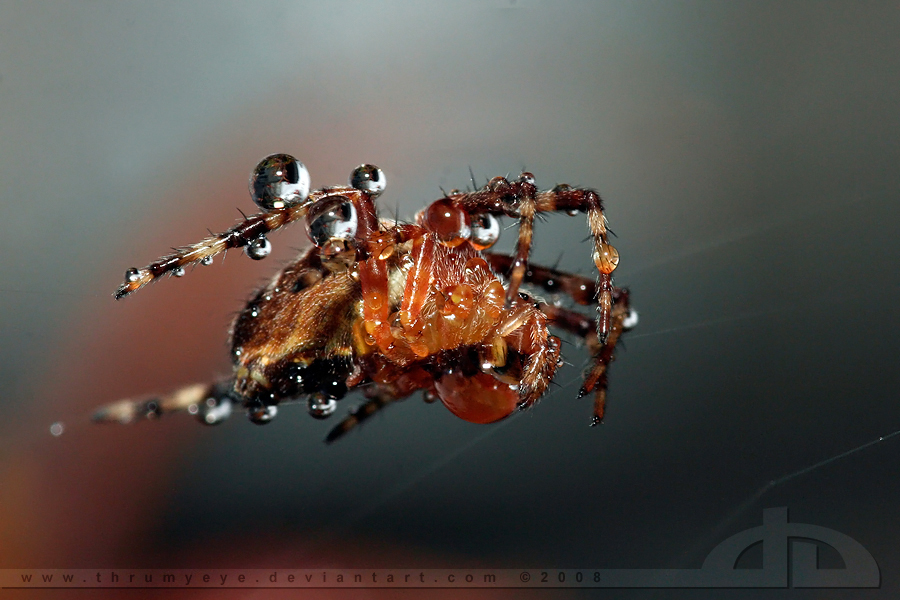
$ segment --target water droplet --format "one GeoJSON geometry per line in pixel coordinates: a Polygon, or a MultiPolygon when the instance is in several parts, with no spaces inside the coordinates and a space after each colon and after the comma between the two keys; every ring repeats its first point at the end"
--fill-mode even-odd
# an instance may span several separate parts
{"type": "Polygon", "coordinates": [[[492,214],[487,213],[485,214],[471,216],[471,235],[470,244],[478,250],[484,250],[494,245],[500,236],[501,230],[499,220],[492,214]]]}
{"type": "Polygon", "coordinates": [[[351,173],[350,180],[350,185],[354,188],[365,192],[373,196],[378,196],[385,190],[386,184],[386,179],[382,170],[375,165],[367,164],[363,164],[358,167],[351,173]]]}
{"type": "Polygon", "coordinates": [[[201,264],[205,266],[211,265],[213,262],[213,256],[207,256],[200,260],[201,264]]]}
{"type": "Polygon", "coordinates": [[[139,280],[140,276],[139,272],[137,268],[128,268],[125,273],[125,283],[135,282],[139,280]]]}
{"type": "Polygon", "coordinates": [[[535,178],[533,174],[529,172],[522,172],[519,176],[519,181],[526,184],[535,185],[535,178]]]}
{"type": "Polygon", "coordinates": [[[353,204],[347,197],[338,195],[321,199],[307,212],[306,223],[306,231],[311,241],[320,248],[333,240],[352,240],[355,236],[357,229],[357,217],[356,210],[353,204]]]}
{"type": "Polygon", "coordinates": [[[179,278],[184,276],[185,275],[185,271],[183,267],[178,267],[172,270],[172,275],[179,278]]]}
{"type": "Polygon", "coordinates": [[[310,396],[307,402],[309,414],[315,418],[319,419],[323,419],[327,418],[333,414],[337,407],[337,402],[332,398],[322,393],[317,393],[310,396]]]}
{"type": "Polygon", "coordinates": [[[247,245],[245,250],[247,255],[254,260],[261,260],[267,257],[271,253],[272,245],[265,236],[261,236],[247,245]]]}
{"type": "Polygon", "coordinates": [[[616,268],[619,262],[619,255],[616,249],[611,245],[601,242],[599,251],[595,250],[593,254],[593,259],[599,271],[604,274],[611,274],[616,268]]]}
{"type": "Polygon", "coordinates": [[[233,349],[233,355],[237,358],[241,356],[243,352],[242,348],[238,347],[233,349]]]}
{"type": "Polygon", "coordinates": [[[437,240],[450,247],[455,247],[471,237],[471,229],[467,223],[467,215],[462,209],[456,206],[448,199],[441,199],[428,206],[422,214],[422,222],[426,229],[434,233],[437,240]]]}
{"type": "Polygon", "coordinates": [[[199,412],[199,406],[195,403],[190,405],[189,404],[188,410],[187,408],[189,414],[193,415],[197,415],[199,412]]]}
{"type": "Polygon", "coordinates": [[[578,216],[579,212],[579,210],[575,209],[568,209],[567,211],[566,209],[566,214],[571,217],[573,217],[578,216]]]}
{"type": "Polygon", "coordinates": [[[309,195],[310,183],[310,174],[304,165],[288,154],[274,154],[263,159],[252,172],[249,182],[250,192],[254,202],[262,209],[267,211],[289,207],[304,202],[309,195]]]}
{"type": "Polygon", "coordinates": [[[493,178],[488,182],[487,187],[490,190],[496,192],[500,191],[508,186],[508,182],[505,177],[498,176],[493,178]]]}
{"type": "Polygon", "coordinates": [[[49,429],[51,434],[55,437],[59,437],[64,431],[65,427],[62,422],[56,422],[51,425],[49,429]]]}
{"type": "Polygon", "coordinates": [[[423,393],[423,400],[427,403],[433,403],[439,399],[439,397],[434,391],[428,390],[423,393]]]}
{"type": "Polygon", "coordinates": [[[251,308],[249,312],[250,316],[254,318],[259,316],[260,312],[258,308],[258,307],[255,306],[251,308]]]}
{"type": "Polygon", "coordinates": [[[393,244],[387,244],[382,249],[378,255],[378,260],[385,260],[391,256],[394,252],[395,248],[393,244]]]}
{"type": "Polygon", "coordinates": [[[278,413],[277,406],[271,405],[266,406],[261,406],[252,408],[248,410],[248,417],[251,422],[258,425],[264,425],[270,423],[278,413]]]}
{"type": "Polygon", "coordinates": [[[632,329],[637,326],[639,320],[639,316],[636,310],[631,309],[626,317],[622,322],[622,326],[624,330],[628,330],[632,329]]]}

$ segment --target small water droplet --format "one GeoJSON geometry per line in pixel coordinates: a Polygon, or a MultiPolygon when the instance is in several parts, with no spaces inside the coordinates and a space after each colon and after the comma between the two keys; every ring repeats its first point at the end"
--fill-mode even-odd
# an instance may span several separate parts
{"type": "Polygon", "coordinates": [[[139,272],[137,268],[128,268],[125,273],[125,283],[135,282],[139,280],[140,278],[139,272]]]}
{"type": "Polygon", "coordinates": [[[258,308],[259,307],[253,307],[251,308],[249,313],[251,317],[255,317],[254,318],[259,316],[260,312],[258,308]]]}
{"type": "Polygon", "coordinates": [[[571,217],[578,216],[579,212],[577,209],[568,209],[570,210],[566,210],[566,214],[571,217]]]}
{"type": "Polygon", "coordinates": [[[207,256],[200,260],[201,264],[205,266],[211,265],[213,262],[213,256],[207,256]]]}
{"type": "Polygon", "coordinates": [[[322,393],[317,393],[310,396],[307,403],[309,414],[315,418],[320,419],[324,419],[330,416],[336,411],[337,403],[334,398],[329,397],[322,393]]]}
{"type": "Polygon", "coordinates": [[[365,192],[376,197],[384,191],[386,186],[386,179],[382,170],[375,165],[363,164],[358,167],[351,173],[350,180],[350,185],[354,188],[365,192]]]}
{"type": "Polygon", "coordinates": [[[639,316],[636,310],[631,309],[626,317],[622,323],[622,327],[624,330],[628,330],[632,329],[637,326],[639,320],[639,316]]]}
{"type": "Polygon", "coordinates": [[[185,271],[183,267],[178,267],[174,269],[173,268],[172,274],[176,277],[181,277],[185,275],[185,271]]]}
{"type": "Polygon", "coordinates": [[[470,216],[471,222],[471,236],[470,243],[478,250],[483,250],[492,247],[500,237],[501,229],[499,221],[495,216],[489,213],[470,216]]]}
{"type": "Polygon", "coordinates": [[[251,422],[258,425],[264,425],[270,423],[277,414],[277,406],[270,405],[268,406],[261,406],[249,409],[248,413],[248,417],[251,422]]]}
{"type": "Polygon", "coordinates": [[[264,235],[250,242],[246,248],[246,254],[251,258],[255,260],[260,260],[266,258],[271,253],[272,245],[264,235]]]}
{"type": "Polygon", "coordinates": [[[55,437],[59,437],[63,433],[65,428],[63,422],[54,422],[50,427],[50,433],[55,437]]]}
{"type": "Polygon", "coordinates": [[[619,260],[619,255],[617,250],[611,245],[605,243],[601,243],[599,249],[595,250],[593,254],[593,259],[599,271],[604,274],[611,274],[617,267],[619,260]]]}

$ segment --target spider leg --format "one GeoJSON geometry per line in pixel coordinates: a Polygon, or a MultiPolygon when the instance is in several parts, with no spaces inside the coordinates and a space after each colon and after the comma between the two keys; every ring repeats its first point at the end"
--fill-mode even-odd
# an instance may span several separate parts
{"type": "MultiPolygon", "coordinates": [[[[549,292],[566,294],[580,305],[589,305],[596,297],[599,289],[595,280],[590,278],[564,272],[556,269],[530,264],[524,274],[524,282],[539,286],[549,292]]],[[[515,257],[498,253],[482,252],[482,256],[495,272],[508,272],[512,267],[515,257]]],[[[615,295],[616,288],[613,293],[615,295]]]]}
{"type": "MultiPolygon", "coordinates": [[[[387,378],[390,382],[373,384],[364,388],[364,393],[367,399],[363,405],[355,409],[336,426],[330,431],[325,440],[328,444],[332,443],[388,405],[405,399],[418,390],[434,393],[434,379],[428,371],[420,368],[415,368],[397,375],[387,378]]],[[[374,364],[368,364],[364,370],[377,370],[374,364]]]]}
{"type": "Polygon", "coordinates": [[[206,238],[197,243],[176,249],[174,253],[162,257],[156,261],[141,269],[133,268],[126,271],[125,280],[115,292],[115,299],[121,299],[166,274],[175,272],[187,266],[209,260],[216,255],[229,249],[247,246],[267,234],[305,217],[308,208],[323,197],[337,193],[356,201],[367,194],[352,188],[325,188],[311,193],[306,201],[300,204],[251,215],[224,232],[206,238]]]}
{"type": "Polygon", "coordinates": [[[593,356],[593,365],[586,375],[584,382],[578,394],[580,398],[593,391],[594,395],[594,407],[591,425],[594,426],[602,422],[605,411],[606,394],[608,385],[607,374],[609,365],[614,359],[614,350],[621,334],[627,329],[626,323],[631,314],[627,290],[616,288],[613,295],[615,300],[612,308],[610,334],[602,344],[597,337],[594,321],[578,312],[540,302],[540,308],[553,324],[584,339],[593,356]]]}
{"type": "Polygon", "coordinates": [[[518,209],[519,215],[519,226],[515,257],[513,261],[509,272],[505,306],[508,308],[518,296],[518,292],[526,272],[533,238],[533,227],[536,210],[535,199],[535,189],[533,185],[524,185],[522,194],[519,200],[518,209]]]}
{"type": "Polygon", "coordinates": [[[337,425],[330,431],[324,440],[326,444],[330,444],[339,439],[390,404],[403,400],[408,396],[399,396],[395,395],[392,390],[380,387],[373,393],[367,394],[367,399],[365,403],[351,410],[349,414],[337,425]]]}
{"type": "Polygon", "coordinates": [[[516,252],[509,274],[509,284],[507,290],[507,307],[512,302],[528,268],[527,261],[531,246],[534,215],[545,212],[564,211],[571,213],[585,212],[594,242],[593,259],[598,270],[597,290],[598,316],[596,323],[598,338],[604,343],[610,334],[613,290],[611,275],[618,263],[618,253],[609,242],[601,198],[595,190],[559,185],[549,191],[537,193],[534,184],[534,177],[529,173],[523,173],[512,183],[501,177],[494,178],[482,189],[471,193],[451,195],[450,200],[470,214],[489,213],[496,215],[505,215],[519,218],[520,229],[516,252]]]}
{"type": "MultiPolygon", "coordinates": [[[[578,312],[541,302],[539,306],[553,324],[584,339],[593,356],[593,364],[579,393],[579,398],[594,391],[594,414],[592,425],[600,423],[604,415],[607,384],[606,370],[614,358],[613,352],[621,334],[629,328],[626,324],[631,314],[628,289],[612,288],[611,295],[610,334],[602,344],[596,333],[596,321],[578,312]]],[[[541,266],[531,264],[525,274],[525,282],[539,286],[550,292],[561,292],[569,295],[577,304],[588,305],[596,294],[599,286],[588,278],[541,266]]],[[[495,271],[507,270],[515,259],[511,256],[487,252],[481,254],[495,271]]]]}
{"type": "Polygon", "coordinates": [[[560,363],[560,340],[549,332],[547,317],[532,303],[519,300],[513,306],[498,329],[498,334],[506,345],[527,358],[523,367],[519,383],[519,409],[529,408],[543,395],[550,383],[560,363]]]}
{"type": "Polygon", "coordinates": [[[184,387],[164,396],[141,400],[124,399],[101,407],[92,415],[92,421],[102,423],[119,423],[126,424],[142,418],[153,419],[169,413],[186,411],[196,416],[201,422],[212,425],[220,423],[230,416],[234,400],[233,391],[233,379],[225,379],[211,384],[195,384],[184,387]]]}

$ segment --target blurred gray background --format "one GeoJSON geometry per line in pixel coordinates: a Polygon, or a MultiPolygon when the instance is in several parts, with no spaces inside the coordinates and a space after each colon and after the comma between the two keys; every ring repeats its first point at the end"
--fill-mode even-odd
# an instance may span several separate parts
{"type": "MultiPolygon", "coordinates": [[[[479,3],[229,3],[36,2],[0,4],[0,382],[0,567],[325,567],[692,568],[728,535],[759,524],[765,507],[789,506],[791,520],[835,529],[861,542],[882,567],[882,587],[866,597],[895,597],[900,590],[900,438],[891,439],[757,493],[761,486],[899,429],[896,240],[900,153],[900,8],[892,2],[576,2],[498,1],[479,3]],[[340,184],[361,161],[378,164],[389,177],[381,208],[408,218],[444,189],[467,186],[470,166],[479,180],[529,169],[543,188],[562,182],[599,189],[622,257],[615,283],[629,287],[642,320],[612,366],[609,413],[603,428],[589,429],[590,401],[575,399],[587,352],[572,344],[556,388],[532,411],[491,427],[464,423],[441,407],[410,398],[330,448],[321,441],[332,424],[313,421],[301,407],[286,407],[270,426],[259,428],[238,417],[214,429],[180,417],[126,428],[91,426],[87,417],[98,403],[165,390],[228,372],[227,325],[253,289],[308,242],[298,226],[272,236],[275,255],[258,264],[237,253],[117,303],[110,296],[126,270],[229,225],[252,206],[246,178],[260,157],[275,152],[293,153],[309,167],[315,186],[340,184]],[[58,438],[48,432],[56,420],[67,428],[58,438]]],[[[537,228],[534,260],[585,274],[593,269],[583,220],[556,215],[537,228]]],[[[595,591],[566,593],[574,597],[860,597],[852,590],[595,591]]],[[[363,591],[341,597],[387,597],[394,593],[363,591]]]]}

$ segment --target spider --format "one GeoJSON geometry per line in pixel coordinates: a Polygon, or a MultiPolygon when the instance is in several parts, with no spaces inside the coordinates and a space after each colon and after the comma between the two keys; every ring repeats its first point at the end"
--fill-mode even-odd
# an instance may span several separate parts
{"type": "Polygon", "coordinates": [[[272,250],[266,234],[302,219],[312,244],[252,297],[233,323],[231,332],[232,376],[212,383],[192,385],[150,400],[123,400],[100,408],[93,417],[97,422],[127,422],[185,410],[207,424],[221,423],[240,405],[254,424],[266,424],[275,417],[280,404],[305,398],[309,413],[320,420],[334,414],[339,399],[359,387],[367,400],[329,432],[325,442],[331,443],[386,406],[422,389],[426,402],[441,401],[454,415],[473,423],[492,423],[535,404],[547,389],[562,361],[559,338],[550,333],[551,324],[584,339],[594,358],[578,397],[594,392],[592,426],[604,417],[608,366],[621,333],[636,324],[637,314],[630,309],[628,291],[611,285],[619,253],[610,245],[600,197],[594,190],[559,185],[548,191],[538,191],[532,173],[524,172],[513,180],[498,176],[474,191],[451,191],[418,213],[414,224],[378,218],[375,201],[385,189],[385,174],[377,166],[364,164],[352,171],[349,184],[310,191],[310,176],[304,165],[287,153],[264,157],[250,176],[250,193],[261,211],[224,232],[179,249],[142,269],[130,268],[114,296],[119,300],[166,274],[182,277],[186,265],[209,265],[217,253],[242,246],[250,259],[264,259],[272,250]],[[586,214],[593,240],[593,258],[599,274],[595,280],[528,263],[535,216],[550,211],[586,214]],[[523,291],[522,283],[565,294],[581,305],[597,303],[596,320],[523,291]],[[518,219],[518,242],[512,256],[487,251],[500,237],[499,216],[518,219]]]}

